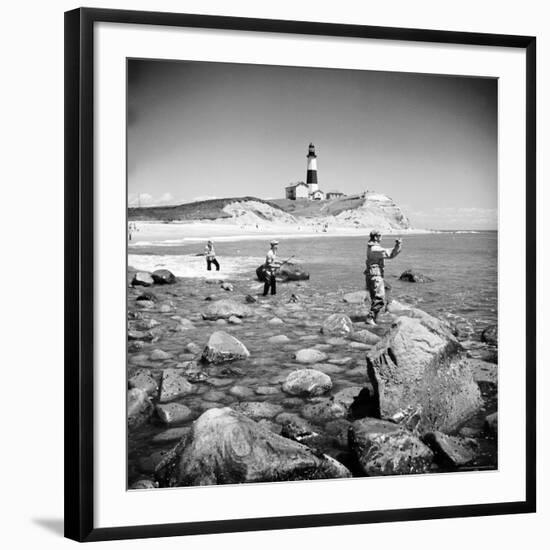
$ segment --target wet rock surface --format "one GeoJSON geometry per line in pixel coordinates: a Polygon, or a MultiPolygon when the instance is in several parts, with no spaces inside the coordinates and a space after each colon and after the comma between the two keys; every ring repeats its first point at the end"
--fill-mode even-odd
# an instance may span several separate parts
{"type": "Polygon", "coordinates": [[[405,281],[413,283],[422,283],[433,282],[433,279],[415,270],[410,269],[405,271],[401,274],[399,278],[401,281],[405,281]]]}
{"type": "Polygon", "coordinates": [[[228,408],[206,411],[193,425],[189,440],[177,464],[171,483],[173,485],[202,485],[228,483],[241,483],[351,477],[348,469],[327,455],[318,455],[305,446],[276,434],[243,415],[228,408]]]}
{"type": "Polygon", "coordinates": [[[430,470],[433,459],[433,452],[420,439],[407,430],[391,422],[373,419],[362,419],[354,422],[349,432],[349,444],[363,472],[369,476],[424,473],[430,470]]]}

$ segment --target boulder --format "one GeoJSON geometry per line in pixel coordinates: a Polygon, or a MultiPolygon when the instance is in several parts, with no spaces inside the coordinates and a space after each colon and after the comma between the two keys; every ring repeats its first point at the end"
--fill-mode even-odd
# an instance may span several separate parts
{"type": "Polygon", "coordinates": [[[349,432],[349,442],[350,448],[363,472],[369,476],[424,473],[430,470],[433,459],[433,453],[420,439],[402,427],[387,421],[367,418],[353,422],[349,432]]]}
{"type": "Polygon", "coordinates": [[[317,370],[311,369],[301,369],[290,372],[282,386],[283,391],[291,395],[304,396],[310,397],[323,395],[332,389],[332,381],[328,375],[317,370]]]}
{"type": "Polygon", "coordinates": [[[285,322],[281,319],[277,317],[273,317],[275,318],[271,318],[267,323],[269,325],[275,326],[276,325],[283,325],[284,323],[285,322]]]}
{"type": "Polygon", "coordinates": [[[443,467],[457,467],[466,465],[474,460],[479,449],[477,442],[473,439],[466,439],[447,435],[437,431],[425,434],[422,440],[430,447],[434,454],[435,461],[443,467]]]}
{"type": "Polygon", "coordinates": [[[248,358],[250,354],[246,347],[238,339],[223,331],[215,331],[210,337],[206,346],[203,351],[202,359],[209,363],[218,363],[248,358]]]}
{"type": "Polygon", "coordinates": [[[433,282],[433,279],[421,273],[411,269],[405,271],[400,275],[399,280],[415,283],[420,283],[433,282]]]}
{"type": "MultiPolygon", "coordinates": [[[[276,275],[277,280],[284,282],[291,281],[309,280],[310,276],[307,271],[297,264],[286,262],[277,270],[276,275]]],[[[256,270],[257,279],[263,283],[265,274],[264,264],[261,264],[256,270]]]]}
{"type": "Polygon", "coordinates": [[[247,295],[246,295],[245,299],[247,303],[255,303],[257,302],[257,298],[249,294],[247,295]]]}
{"type": "Polygon", "coordinates": [[[139,272],[134,273],[131,283],[132,286],[144,286],[148,287],[154,284],[153,276],[148,272],[143,272],[137,271],[139,272]]]}
{"type": "Polygon", "coordinates": [[[355,291],[357,292],[348,293],[343,296],[343,301],[347,303],[354,304],[362,304],[367,300],[368,296],[368,291],[355,291]]]}
{"type": "Polygon", "coordinates": [[[481,336],[481,341],[487,343],[491,345],[498,346],[498,325],[492,325],[487,327],[482,331],[481,336]]]}
{"type": "Polygon", "coordinates": [[[136,301],[136,302],[135,306],[140,309],[145,309],[149,310],[154,308],[155,307],[155,303],[153,301],[149,300],[139,300],[141,301],[136,301]]]}
{"type": "Polygon", "coordinates": [[[367,373],[373,388],[374,407],[378,409],[377,417],[398,421],[421,434],[436,430],[448,433],[457,429],[482,406],[481,394],[467,362],[456,354],[458,342],[446,328],[438,324],[436,318],[430,318],[429,322],[411,317],[400,317],[385,338],[378,343],[367,355],[367,373]]]}
{"type": "Polygon", "coordinates": [[[151,415],[153,410],[151,401],[148,394],[144,389],[138,388],[134,388],[127,391],[127,416],[128,428],[135,428],[147,421],[151,415]]]}
{"type": "Polygon", "coordinates": [[[232,316],[240,318],[252,317],[253,311],[249,306],[230,300],[223,299],[212,302],[208,305],[202,314],[203,319],[208,320],[227,319],[232,316]]]}
{"type": "Polygon", "coordinates": [[[254,390],[245,386],[235,385],[229,389],[229,394],[239,399],[247,399],[254,396],[254,390]]]}
{"type": "Polygon", "coordinates": [[[228,318],[228,323],[233,324],[241,324],[244,322],[238,317],[233,315],[228,318]]]}
{"type": "Polygon", "coordinates": [[[166,284],[173,284],[176,282],[176,278],[173,273],[166,269],[160,269],[153,272],[152,276],[154,283],[159,285],[166,284]]]}
{"type": "Polygon", "coordinates": [[[277,278],[283,281],[292,281],[309,280],[310,274],[301,266],[297,264],[287,262],[281,266],[277,273],[277,278]]]}
{"type": "Polygon", "coordinates": [[[221,284],[221,289],[231,292],[235,289],[234,288],[232,284],[228,282],[225,282],[221,284]]]}
{"type": "Polygon", "coordinates": [[[309,348],[299,350],[295,355],[295,358],[298,363],[311,364],[324,361],[328,358],[327,354],[323,352],[316,349],[309,348]]]}
{"type": "Polygon", "coordinates": [[[196,328],[192,321],[188,319],[184,318],[182,318],[179,322],[176,328],[180,331],[192,330],[196,328]]]}
{"type": "Polygon", "coordinates": [[[278,435],[241,414],[228,408],[207,410],[194,424],[188,442],[179,458],[174,485],[185,486],[303,480],[351,477],[349,470],[330,457],[317,453],[298,443],[278,435]]]}
{"type": "Polygon", "coordinates": [[[157,415],[162,422],[169,425],[175,423],[184,422],[190,419],[193,414],[190,408],[180,403],[170,403],[168,404],[158,404],[156,407],[156,411],[157,415]]]}
{"type": "Polygon", "coordinates": [[[351,320],[347,315],[340,313],[333,313],[324,322],[321,329],[322,333],[329,336],[347,336],[353,334],[353,324],[351,320]]]}
{"type": "Polygon", "coordinates": [[[200,354],[202,350],[199,345],[193,342],[189,342],[186,346],[186,350],[190,353],[195,355],[200,354]]]}
{"type": "Polygon", "coordinates": [[[187,379],[180,375],[178,369],[168,368],[163,370],[159,400],[162,404],[168,402],[180,397],[191,394],[195,392],[195,388],[187,379]]]}

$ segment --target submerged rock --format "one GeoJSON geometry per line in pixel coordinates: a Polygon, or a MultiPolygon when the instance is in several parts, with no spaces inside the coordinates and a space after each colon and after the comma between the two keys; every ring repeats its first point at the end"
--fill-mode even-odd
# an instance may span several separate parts
{"type": "Polygon", "coordinates": [[[430,469],[433,459],[433,453],[420,439],[400,426],[387,421],[367,418],[355,421],[349,432],[349,441],[350,447],[364,473],[370,476],[425,473],[430,469]]]}
{"type": "Polygon", "coordinates": [[[277,278],[279,278],[283,281],[292,281],[309,280],[310,274],[300,265],[287,262],[281,266],[277,273],[277,278]]]}
{"type": "Polygon", "coordinates": [[[331,336],[347,336],[353,334],[353,324],[351,320],[347,315],[340,313],[334,313],[327,318],[322,325],[321,332],[326,335],[331,336]]]}
{"type": "Polygon", "coordinates": [[[283,392],[293,395],[310,397],[322,395],[332,389],[332,381],[328,375],[317,370],[311,369],[302,369],[291,372],[288,376],[282,386],[283,392]]]}
{"type": "Polygon", "coordinates": [[[340,418],[344,418],[347,414],[347,409],[341,402],[336,402],[330,398],[325,398],[318,401],[318,402],[304,405],[301,411],[303,417],[304,417],[315,422],[324,422],[340,418]]]}
{"type": "Polygon", "coordinates": [[[153,361],[161,361],[170,359],[172,356],[171,354],[164,351],[160,349],[156,349],[151,352],[150,359],[153,361]]]}
{"type": "Polygon", "coordinates": [[[411,317],[400,317],[388,335],[367,354],[367,369],[369,379],[374,389],[374,396],[379,413],[377,417],[396,420],[421,433],[438,430],[447,433],[456,430],[482,406],[481,394],[467,362],[455,355],[459,345],[452,334],[433,317],[429,316],[429,322],[411,317]]]}
{"type": "Polygon", "coordinates": [[[220,288],[226,291],[232,292],[234,289],[233,285],[231,283],[227,282],[223,282],[220,286],[220,288]]]}
{"type": "Polygon", "coordinates": [[[347,303],[354,304],[361,304],[367,300],[368,295],[368,291],[355,291],[357,292],[348,293],[343,296],[343,301],[347,303]]]}
{"type": "Polygon", "coordinates": [[[206,485],[236,483],[282,481],[351,477],[350,472],[344,466],[328,456],[319,454],[296,442],[277,435],[241,414],[228,408],[207,410],[194,424],[188,442],[179,459],[173,485],[206,485]]]}
{"type": "Polygon", "coordinates": [[[366,329],[355,331],[351,336],[352,340],[368,345],[373,345],[379,342],[381,338],[376,334],[366,329]]]}
{"type": "Polygon", "coordinates": [[[202,314],[202,317],[206,320],[210,320],[227,319],[232,316],[243,318],[249,317],[253,315],[253,310],[248,306],[235,301],[222,299],[213,302],[208,305],[202,314]]]}
{"type": "Polygon", "coordinates": [[[162,284],[173,284],[176,282],[176,278],[173,273],[166,269],[160,269],[153,272],[152,275],[155,284],[161,285],[162,284]]]}
{"type": "Polygon", "coordinates": [[[236,338],[225,332],[221,331],[217,331],[211,335],[205,348],[202,355],[203,360],[210,363],[218,363],[240,359],[244,359],[250,356],[249,352],[242,342],[236,338]]]}
{"type": "Polygon", "coordinates": [[[297,362],[305,364],[311,364],[324,361],[328,358],[327,354],[319,350],[310,348],[309,348],[299,350],[295,355],[295,358],[297,362]]]}
{"type": "Polygon", "coordinates": [[[290,339],[285,335],[275,335],[268,338],[268,342],[272,344],[282,344],[290,342],[290,339]]]}
{"type": "Polygon", "coordinates": [[[400,280],[415,283],[420,283],[433,282],[433,279],[421,273],[411,269],[405,271],[401,274],[399,278],[400,280]]]}

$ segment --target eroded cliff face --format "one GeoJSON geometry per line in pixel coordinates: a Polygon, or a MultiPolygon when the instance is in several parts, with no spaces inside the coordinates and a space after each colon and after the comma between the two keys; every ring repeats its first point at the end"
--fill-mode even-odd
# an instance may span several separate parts
{"type": "Polygon", "coordinates": [[[268,203],[252,200],[246,200],[242,201],[236,201],[226,205],[222,211],[229,216],[237,223],[246,225],[253,224],[273,223],[278,224],[296,224],[297,220],[294,216],[282,210],[269,205],[268,203]]]}
{"type": "Polygon", "coordinates": [[[412,228],[410,222],[401,209],[392,199],[385,195],[377,193],[367,193],[361,203],[352,209],[346,210],[333,217],[334,221],[337,225],[343,225],[356,227],[377,229],[383,231],[408,230],[412,228]]]}

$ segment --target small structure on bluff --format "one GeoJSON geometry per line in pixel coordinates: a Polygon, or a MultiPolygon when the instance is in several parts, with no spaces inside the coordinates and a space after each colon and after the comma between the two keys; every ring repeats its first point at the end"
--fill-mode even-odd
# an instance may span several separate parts
{"type": "Polygon", "coordinates": [[[286,187],[286,199],[295,200],[302,198],[312,200],[325,200],[325,193],[319,189],[317,173],[317,157],[314,144],[310,142],[307,157],[307,171],[306,182],[301,181],[286,187]]]}

